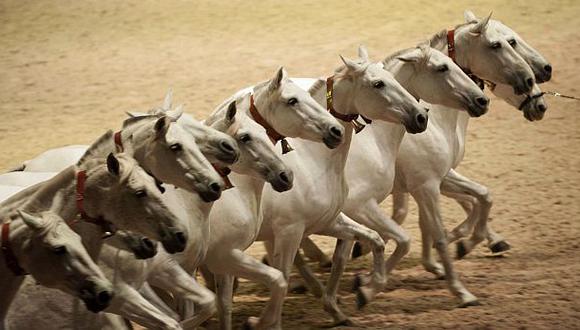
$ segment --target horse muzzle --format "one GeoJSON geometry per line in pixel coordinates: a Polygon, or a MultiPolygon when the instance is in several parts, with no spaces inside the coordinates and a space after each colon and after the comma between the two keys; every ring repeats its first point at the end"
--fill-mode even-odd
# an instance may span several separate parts
{"type": "Polygon", "coordinates": [[[110,283],[108,286],[102,286],[97,284],[93,282],[87,282],[87,284],[80,290],[79,294],[79,298],[84,302],[87,309],[93,313],[97,313],[102,311],[108,307],[110,303],[114,296],[110,283]]]}
{"type": "Polygon", "coordinates": [[[171,227],[164,230],[161,236],[162,237],[161,242],[163,246],[168,253],[173,254],[184,251],[186,247],[187,243],[187,233],[176,228],[171,227]]]}

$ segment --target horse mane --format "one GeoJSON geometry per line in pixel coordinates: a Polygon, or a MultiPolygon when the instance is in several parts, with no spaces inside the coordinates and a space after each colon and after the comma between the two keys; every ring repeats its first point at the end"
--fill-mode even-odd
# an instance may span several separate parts
{"type": "MultiPolygon", "coordinates": [[[[439,45],[444,43],[445,45],[448,41],[446,40],[448,29],[443,29],[434,35],[429,39],[428,38],[429,45],[433,48],[438,48],[439,45]]],[[[470,22],[466,22],[459,24],[455,25],[454,28],[456,30],[461,28],[465,26],[477,23],[477,21],[474,21],[470,22]]]]}
{"type": "Polygon", "coordinates": [[[111,143],[113,138],[113,130],[109,130],[100,137],[90,146],[77,163],[76,166],[81,167],[86,164],[90,160],[97,158],[102,158],[106,156],[112,149],[111,143]]]}
{"type": "Polygon", "coordinates": [[[162,117],[162,115],[160,114],[150,114],[148,115],[138,116],[134,117],[130,117],[124,120],[122,125],[123,129],[127,129],[138,124],[141,124],[143,121],[152,119],[153,118],[157,119],[162,117]]]}
{"type": "Polygon", "coordinates": [[[416,47],[411,47],[405,49],[399,50],[387,56],[382,62],[385,64],[386,64],[396,59],[401,55],[409,51],[416,49],[416,47]]]}
{"type": "Polygon", "coordinates": [[[308,89],[308,93],[312,95],[322,88],[325,87],[326,87],[326,80],[322,78],[318,78],[310,88],[308,89]]]}

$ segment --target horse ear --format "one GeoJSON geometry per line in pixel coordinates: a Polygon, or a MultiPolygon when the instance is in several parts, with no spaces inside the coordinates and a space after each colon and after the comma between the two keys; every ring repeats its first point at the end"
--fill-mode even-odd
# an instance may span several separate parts
{"type": "Polygon", "coordinates": [[[369,57],[367,48],[363,45],[359,45],[358,52],[358,54],[359,58],[366,62],[370,61],[369,60],[369,57]]]}
{"type": "Polygon", "coordinates": [[[169,128],[171,121],[171,120],[168,116],[164,116],[160,118],[159,118],[156,123],[155,122],[154,128],[157,138],[164,137],[166,134],[169,128]]]}
{"type": "Polygon", "coordinates": [[[170,110],[166,112],[167,117],[169,117],[172,122],[175,122],[182,116],[183,112],[183,104],[179,104],[174,110],[170,110]]]}
{"type": "Polygon", "coordinates": [[[464,19],[466,23],[478,22],[476,21],[478,20],[477,18],[473,12],[469,10],[465,10],[464,13],[464,19]]]}
{"type": "Polygon", "coordinates": [[[235,120],[236,113],[237,111],[236,102],[234,99],[228,106],[228,107],[226,115],[226,121],[229,123],[233,123],[235,120]]]}
{"type": "Polygon", "coordinates": [[[162,109],[165,111],[167,111],[171,109],[172,105],[173,93],[172,88],[169,88],[168,92],[167,92],[163,102],[162,109]]]}
{"type": "Polygon", "coordinates": [[[139,117],[148,116],[148,114],[146,113],[130,111],[126,111],[125,113],[131,118],[135,118],[139,117]]]}
{"type": "Polygon", "coordinates": [[[339,55],[341,59],[349,71],[354,72],[358,72],[363,70],[362,66],[354,61],[343,57],[342,55],[339,55]]]}
{"type": "Polygon", "coordinates": [[[422,49],[416,48],[411,51],[401,55],[397,56],[397,59],[404,62],[409,63],[417,63],[423,58],[423,54],[421,50],[422,49]]]}
{"type": "Polygon", "coordinates": [[[287,77],[287,75],[286,71],[284,67],[280,67],[276,73],[276,75],[271,81],[269,86],[271,91],[277,90],[280,88],[283,82],[287,77]]]}
{"type": "Polygon", "coordinates": [[[119,176],[120,172],[120,164],[118,160],[113,154],[114,153],[110,153],[107,158],[107,165],[108,171],[112,174],[116,176],[119,176]]]}
{"type": "Polygon", "coordinates": [[[34,230],[39,230],[43,228],[43,221],[40,217],[34,216],[24,211],[18,209],[18,213],[20,217],[26,225],[30,228],[34,230]]]}
{"type": "Polygon", "coordinates": [[[485,30],[485,29],[487,26],[492,15],[492,13],[490,13],[487,17],[478,22],[470,29],[470,33],[476,36],[481,35],[485,30]]]}

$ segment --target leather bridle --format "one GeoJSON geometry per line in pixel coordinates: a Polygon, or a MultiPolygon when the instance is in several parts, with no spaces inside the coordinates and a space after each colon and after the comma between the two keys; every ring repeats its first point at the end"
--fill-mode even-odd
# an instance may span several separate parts
{"type": "Polygon", "coordinates": [[[331,115],[340,120],[348,123],[350,122],[353,126],[355,133],[358,133],[364,129],[365,125],[357,121],[359,116],[363,119],[366,124],[371,124],[372,120],[365,117],[365,116],[357,114],[342,114],[338,112],[334,109],[333,103],[334,89],[334,76],[331,76],[326,79],[326,97],[327,109],[331,115]]]}
{"type": "Polygon", "coordinates": [[[255,122],[264,127],[268,136],[274,145],[276,145],[278,141],[281,141],[282,149],[282,154],[285,154],[293,150],[294,150],[290,145],[286,139],[286,137],[276,131],[262,116],[257,109],[254,102],[254,96],[252,93],[250,96],[250,113],[255,122]]]}

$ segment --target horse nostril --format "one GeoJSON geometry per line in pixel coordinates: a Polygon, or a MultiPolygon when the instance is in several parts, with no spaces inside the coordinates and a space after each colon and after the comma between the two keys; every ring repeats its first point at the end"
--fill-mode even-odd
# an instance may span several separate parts
{"type": "Polygon", "coordinates": [[[104,305],[109,303],[112,298],[112,294],[108,291],[102,291],[97,294],[97,300],[100,305],[104,305]]]}
{"type": "Polygon", "coordinates": [[[143,244],[145,248],[149,249],[153,249],[155,248],[155,244],[150,239],[146,238],[142,238],[142,244],[143,244]]]}
{"type": "Polygon", "coordinates": [[[426,122],[427,121],[426,116],[425,116],[422,114],[417,114],[416,119],[417,123],[421,125],[424,125],[426,122]]]}
{"type": "Polygon", "coordinates": [[[544,70],[549,73],[553,72],[552,71],[552,66],[548,64],[544,66],[544,70]]]}
{"type": "Polygon", "coordinates": [[[332,126],[331,128],[330,126],[330,133],[333,137],[338,138],[342,138],[343,133],[341,129],[340,128],[336,126],[332,126]]]}
{"type": "Polygon", "coordinates": [[[280,180],[284,182],[285,183],[289,183],[289,178],[287,173],[283,171],[281,172],[280,172],[279,176],[280,180]]]}
{"type": "Polygon", "coordinates": [[[185,245],[187,241],[184,232],[180,232],[182,231],[174,233],[177,240],[180,244],[185,245]]]}
{"type": "Polygon", "coordinates": [[[488,98],[484,97],[478,97],[476,100],[479,105],[482,106],[487,106],[489,101],[488,98]]]}
{"type": "Polygon", "coordinates": [[[234,152],[234,148],[227,142],[223,141],[220,145],[222,149],[223,150],[229,153],[233,153],[234,152]]]}
{"type": "Polygon", "coordinates": [[[528,86],[528,87],[532,87],[534,84],[534,80],[532,78],[528,78],[526,81],[526,82],[528,86]]]}
{"type": "Polygon", "coordinates": [[[547,108],[544,104],[539,104],[538,107],[538,111],[543,113],[544,112],[548,109],[547,108]]]}
{"type": "Polygon", "coordinates": [[[221,187],[219,183],[215,182],[214,182],[210,184],[209,187],[210,190],[215,193],[219,193],[221,191],[221,187]]]}

